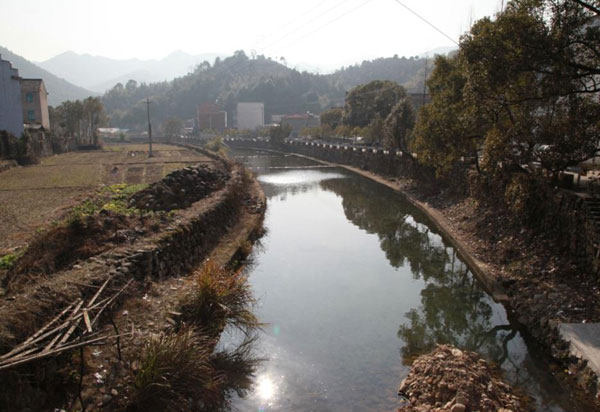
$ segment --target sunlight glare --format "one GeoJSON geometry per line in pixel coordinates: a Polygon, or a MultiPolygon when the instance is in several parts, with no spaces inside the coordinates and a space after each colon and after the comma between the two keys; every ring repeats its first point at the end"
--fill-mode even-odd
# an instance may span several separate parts
{"type": "Polygon", "coordinates": [[[265,376],[261,376],[258,380],[258,384],[256,388],[256,392],[260,398],[264,401],[268,401],[274,396],[276,387],[273,382],[269,377],[265,376]]]}

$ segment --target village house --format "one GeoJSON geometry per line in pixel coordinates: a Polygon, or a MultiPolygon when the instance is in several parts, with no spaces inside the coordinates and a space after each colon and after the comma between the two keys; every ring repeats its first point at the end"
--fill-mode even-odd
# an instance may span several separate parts
{"type": "Polygon", "coordinates": [[[264,103],[260,102],[241,102],[237,104],[236,117],[236,122],[238,130],[255,130],[264,126],[265,123],[264,118],[264,103]]]}
{"type": "Polygon", "coordinates": [[[208,130],[213,130],[221,132],[227,128],[227,112],[222,110],[220,107],[212,103],[203,103],[197,106],[197,123],[199,131],[208,130]]]}
{"type": "Polygon", "coordinates": [[[21,97],[21,86],[19,74],[17,69],[12,67],[10,61],[2,60],[0,55],[0,130],[4,130],[17,137],[21,137],[23,130],[23,113],[21,97]]]}
{"type": "Polygon", "coordinates": [[[23,120],[28,127],[41,127],[46,130],[50,129],[49,113],[47,96],[48,94],[44,83],[42,79],[21,79],[22,113],[23,120]]]}

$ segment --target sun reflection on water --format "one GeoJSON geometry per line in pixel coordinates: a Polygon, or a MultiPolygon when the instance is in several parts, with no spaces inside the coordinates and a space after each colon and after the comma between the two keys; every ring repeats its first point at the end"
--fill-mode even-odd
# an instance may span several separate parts
{"type": "Polygon", "coordinates": [[[276,387],[273,381],[268,377],[268,376],[264,375],[259,377],[257,381],[256,392],[259,398],[263,401],[267,401],[271,400],[274,396],[276,391],[276,387]]]}

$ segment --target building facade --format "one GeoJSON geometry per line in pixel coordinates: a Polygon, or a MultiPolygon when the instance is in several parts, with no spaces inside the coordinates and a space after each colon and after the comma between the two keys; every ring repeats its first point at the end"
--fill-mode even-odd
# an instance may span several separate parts
{"type": "Polygon", "coordinates": [[[227,127],[227,112],[222,110],[219,106],[211,103],[204,103],[197,106],[197,123],[199,131],[207,130],[224,131],[227,127]]]}
{"type": "Polygon", "coordinates": [[[295,136],[299,135],[301,131],[305,128],[316,127],[320,126],[320,117],[311,113],[305,113],[303,114],[283,115],[280,121],[281,125],[287,124],[291,126],[291,134],[295,136]]]}
{"type": "Polygon", "coordinates": [[[0,130],[6,130],[17,138],[21,137],[23,130],[23,111],[21,97],[21,86],[19,74],[17,69],[12,67],[10,61],[2,60],[0,55],[0,130]]]}
{"type": "Polygon", "coordinates": [[[253,130],[264,126],[264,103],[254,102],[237,103],[236,120],[238,130],[253,130]]]}
{"type": "Polygon", "coordinates": [[[21,79],[22,112],[23,119],[25,124],[35,126],[42,126],[44,129],[49,130],[50,126],[47,95],[48,95],[45,85],[42,79],[21,79]]]}

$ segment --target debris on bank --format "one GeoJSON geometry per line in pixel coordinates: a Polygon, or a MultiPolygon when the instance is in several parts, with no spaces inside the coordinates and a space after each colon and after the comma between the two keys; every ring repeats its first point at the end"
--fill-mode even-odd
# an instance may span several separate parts
{"type": "Polygon", "coordinates": [[[500,379],[492,368],[474,352],[460,350],[450,345],[439,345],[433,352],[418,357],[412,365],[409,375],[401,383],[398,394],[407,402],[397,411],[408,412],[519,412],[524,410],[522,403],[511,387],[500,379]]]}

